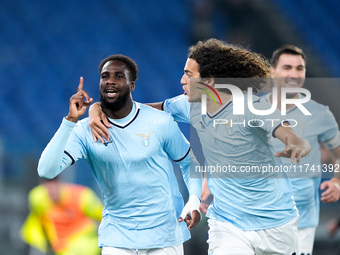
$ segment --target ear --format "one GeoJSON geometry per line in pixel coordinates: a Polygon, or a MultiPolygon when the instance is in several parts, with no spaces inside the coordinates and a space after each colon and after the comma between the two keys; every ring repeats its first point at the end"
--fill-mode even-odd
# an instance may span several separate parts
{"type": "Polygon", "coordinates": [[[135,81],[131,81],[130,87],[130,91],[134,91],[135,87],[135,81]]]}
{"type": "Polygon", "coordinates": [[[207,83],[205,84],[212,86],[213,88],[215,84],[215,80],[214,77],[210,77],[212,78],[206,78],[204,79],[204,83],[207,83]]]}
{"type": "Polygon", "coordinates": [[[274,67],[270,67],[270,74],[272,78],[276,78],[276,71],[274,67]]]}

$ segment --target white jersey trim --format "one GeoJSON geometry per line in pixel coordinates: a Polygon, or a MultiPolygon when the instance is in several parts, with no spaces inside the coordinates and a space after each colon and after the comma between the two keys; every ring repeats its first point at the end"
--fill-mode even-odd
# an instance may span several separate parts
{"type": "Polygon", "coordinates": [[[127,122],[123,124],[117,123],[119,122],[114,121],[114,119],[108,118],[109,123],[115,126],[120,128],[124,128],[131,124],[136,118],[139,113],[140,109],[140,104],[137,102],[135,102],[136,108],[136,110],[133,116],[128,120],[127,121],[127,122]]]}
{"type": "Polygon", "coordinates": [[[331,151],[336,149],[340,147],[340,131],[338,131],[338,132],[335,136],[335,137],[328,141],[324,143],[323,143],[326,148],[327,149],[331,151]]]}

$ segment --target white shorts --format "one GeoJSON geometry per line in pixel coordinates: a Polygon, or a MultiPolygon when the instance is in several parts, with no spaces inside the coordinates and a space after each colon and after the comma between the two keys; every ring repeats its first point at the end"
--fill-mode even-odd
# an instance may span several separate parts
{"type": "Polygon", "coordinates": [[[208,241],[209,245],[209,255],[263,255],[267,254],[286,255],[298,255],[298,232],[297,228],[298,224],[298,216],[295,219],[282,226],[278,227],[256,231],[244,231],[236,227],[232,224],[228,222],[222,222],[214,220],[208,220],[209,226],[209,237],[208,241]]]}
{"type": "Polygon", "coordinates": [[[312,255],[313,247],[314,243],[315,233],[316,228],[314,227],[310,227],[312,228],[302,228],[298,229],[299,248],[299,255],[312,255]]]}
{"type": "Polygon", "coordinates": [[[102,249],[102,255],[183,255],[184,253],[183,248],[183,244],[179,244],[181,245],[175,246],[162,248],[146,249],[133,249],[117,248],[105,246],[102,249]]]}

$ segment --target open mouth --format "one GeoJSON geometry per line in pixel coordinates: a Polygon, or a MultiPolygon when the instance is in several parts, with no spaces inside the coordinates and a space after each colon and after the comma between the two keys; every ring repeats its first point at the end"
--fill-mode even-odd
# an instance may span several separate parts
{"type": "Polygon", "coordinates": [[[298,84],[298,82],[294,81],[291,81],[287,82],[288,85],[293,86],[297,86],[298,84]]]}
{"type": "Polygon", "coordinates": [[[182,86],[182,88],[184,91],[184,95],[187,95],[187,93],[185,89],[185,86],[182,86]]]}
{"type": "Polygon", "coordinates": [[[288,86],[292,87],[296,87],[300,85],[301,83],[301,79],[286,79],[285,82],[288,86]]]}
{"type": "Polygon", "coordinates": [[[115,97],[118,92],[117,90],[112,89],[109,89],[105,90],[106,95],[109,97],[115,97]]]}

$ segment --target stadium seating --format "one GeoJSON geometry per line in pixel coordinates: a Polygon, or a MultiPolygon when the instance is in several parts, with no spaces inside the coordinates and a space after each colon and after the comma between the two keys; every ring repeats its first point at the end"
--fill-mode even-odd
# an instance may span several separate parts
{"type": "Polygon", "coordinates": [[[68,1],[64,0],[48,2],[40,0],[29,2],[15,0],[13,1],[0,1],[0,20],[2,35],[0,39],[0,47],[1,57],[0,62],[1,92],[0,96],[1,116],[0,134],[8,152],[23,152],[29,150],[39,154],[58,127],[61,120],[68,112],[68,99],[76,90],[80,75],[84,76],[85,88],[97,101],[99,77],[97,69],[100,60],[111,54],[120,53],[125,54],[133,58],[139,66],[140,72],[134,95],[135,99],[142,102],[160,101],[183,92],[179,83],[189,42],[184,37],[189,19],[185,5],[181,0],[172,1],[170,6],[167,1],[68,1]]]}
{"type": "Polygon", "coordinates": [[[302,37],[314,50],[319,56],[334,76],[335,77],[340,77],[340,50],[338,46],[338,43],[340,39],[339,27],[340,21],[339,15],[340,11],[340,2],[331,0],[320,1],[314,0],[301,0],[297,1],[293,0],[274,0],[280,8],[287,18],[288,21],[295,27],[297,31],[302,37]]]}
{"type": "MultiPolygon", "coordinates": [[[[190,1],[173,0],[170,5],[168,1],[135,1],[131,0],[119,1],[100,0],[70,1],[64,0],[48,2],[41,0],[29,1],[8,0],[0,2],[0,27],[1,31],[0,46],[0,70],[1,84],[0,100],[1,112],[0,138],[9,154],[29,151],[39,155],[58,127],[61,120],[68,112],[68,99],[75,92],[80,76],[84,76],[84,88],[98,101],[98,83],[99,79],[97,68],[100,60],[111,54],[121,53],[131,57],[139,64],[140,73],[133,99],[143,102],[155,102],[182,93],[180,79],[188,48],[191,23],[190,1]]],[[[292,23],[310,45],[318,52],[335,76],[340,76],[340,51],[336,44],[340,39],[338,31],[340,2],[330,0],[314,1],[274,0],[288,19],[292,23]]]]}

